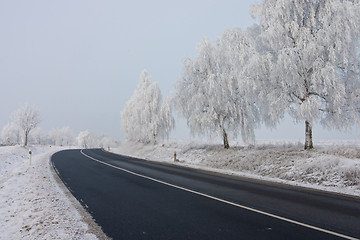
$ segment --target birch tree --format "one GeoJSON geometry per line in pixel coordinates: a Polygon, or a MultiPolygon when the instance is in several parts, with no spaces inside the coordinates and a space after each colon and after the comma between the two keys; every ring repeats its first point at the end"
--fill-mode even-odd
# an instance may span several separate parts
{"type": "Polygon", "coordinates": [[[245,31],[236,28],[227,30],[223,33],[217,44],[217,56],[219,64],[219,69],[218,73],[223,84],[220,84],[220,88],[223,93],[226,88],[226,94],[217,100],[222,102],[228,112],[225,120],[229,129],[236,138],[240,131],[243,142],[255,142],[255,135],[254,131],[261,121],[260,103],[258,100],[258,94],[256,84],[254,80],[253,71],[250,67],[251,62],[256,58],[257,52],[252,34],[253,29],[250,28],[245,31]]]}
{"type": "Polygon", "coordinates": [[[275,109],[281,108],[288,111],[295,121],[305,121],[305,149],[313,149],[312,132],[313,123],[319,122],[324,126],[331,128],[344,129],[359,120],[359,98],[360,94],[359,79],[360,66],[359,61],[359,44],[360,16],[359,1],[346,0],[264,0],[262,4],[256,6],[252,11],[259,17],[261,30],[260,37],[263,44],[263,56],[271,62],[270,67],[266,69],[259,68],[259,71],[264,70],[261,74],[269,76],[263,87],[272,90],[267,99],[271,102],[277,102],[275,109]]]}
{"type": "Polygon", "coordinates": [[[19,127],[23,134],[24,146],[27,146],[28,142],[28,137],[30,133],[33,129],[37,127],[40,122],[40,114],[38,110],[37,110],[33,107],[27,104],[26,104],[22,107],[13,115],[14,123],[19,127]]]}
{"type": "MultiPolygon", "coordinates": [[[[228,94],[227,88],[218,76],[219,69],[217,55],[215,46],[207,39],[205,39],[197,45],[198,55],[196,59],[192,60],[188,58],[184,60],[183,71],[182,77],[176,82],[176,92],[177,90],[176,100],[178,112],[185,118],[192,134],[197,135],[206,135],[210,136],[217,132],[221,137],[222,135],[224,148],[229,148],[228,133],[224,121],[227,117],[228,111],[224,111],[223,101],[218,101],[219,99],[228,94]]],[[[235,107],[229,105],[233,102],[229,102],[228,109],[235,109],[235,107]]]]}
{"type": "Polygon", "coordinates": [[[223,33],[215,45],[211,44],[206,38],[198,45],[198,56],[193,60],[187,58],[184,62],[183,73],[182,78],[177,81],[176,86],[177,91],[176,100],[179,114],[186,118],[188,126],[193,134],[206,135],[218,134],[222,137],[224,148],[229,148],[229,142],[228,138],[229,132],[234,137],[241,133],[242,138],[245,142],[254,141],[255,137],[254,130],[257,126],[260,120],[260,116],[258,106],[254,103],[256,94],[254,90],[253,81],[248,74],[249,69],[247,66],[256,50],[247,32],[243,32],[239,29],[229,29],[223,33]]]}
{"type": "Polygon", "coordinates": [[[152,142],[154,143],[159,139],[167,138],[174,126],[175,122],[171,112],[171,106],[168,101],[162,101],[162,95],[157,83],[153,82],[145,69],[141,74],[139,83],[136,90],[127,103],[121,114],[122,127],[126,134],[127,141],[141,142],[147,144],[152,142]]]}

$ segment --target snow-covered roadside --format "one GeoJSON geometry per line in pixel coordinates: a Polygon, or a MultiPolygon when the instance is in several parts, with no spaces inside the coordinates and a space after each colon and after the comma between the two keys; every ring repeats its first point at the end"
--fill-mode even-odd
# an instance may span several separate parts
{"type": "Polygon", "coordinates": [[[12,146],[10,147],[0,147],[0,233],[0,239],[8,240],[9,239],[85,239],[90,240],[99,238],[93,233],[95,228],[90,227],[87,222],[91,223],[87,217],[71,198],[64,187],[59,184],[49,162],[51,155],[55,152],[64,149],[60,147],[36,146],[31,148],[32,153],[32,162],[29,166],[28,153],[28,149],[18,146],[12,146]]]}
{"type": "Polygon", "coordinates": [[[231,175],[252,178],[310,188],[351,195],[360,197],[360,148],[356,143],[324,142],[315,146],[315,150],[307,151],[303,150],[303,145],[295,143],[281,143],[271,144],[267,141],[253,146],[236,146],[229,149],[225,149],[221,146],[217,145],[193,143],[182,143],[170,142],[163,144],[149,145],[145,145],[138,143],[125,143],[119,147],[111,150],[116,153],[145,159],[155,161],[177,164],[183,166],[231,175]],[[174,162],[174,152],[176,152],[179,162],[174,162]]]}

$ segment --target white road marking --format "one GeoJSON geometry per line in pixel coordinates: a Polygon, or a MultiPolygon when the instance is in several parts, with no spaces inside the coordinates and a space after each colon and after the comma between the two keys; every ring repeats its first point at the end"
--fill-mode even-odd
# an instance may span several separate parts
{"type": "Polygon", "coordinates": [[[159,183],[175,188],[188,192],[202,196],[211,199],[224,203],[244,209],[257,213],[277,219],[284,221],[304,227],[322,232],[339,237],[346,239],[353,240],[360,240],[360,239],[345,235],[328,230],[318,227],[286,218],[252,208],[239,204],[222,199],[206,194],[189,189],[169,183],[150,177],[133,172],[120,167],[109,164],[110,163],[103,162],[84,153],[83,150],[80,150],[81,153],[88,158],[95,161],[108,166],[136,176],[150,180],[159,183]]]}

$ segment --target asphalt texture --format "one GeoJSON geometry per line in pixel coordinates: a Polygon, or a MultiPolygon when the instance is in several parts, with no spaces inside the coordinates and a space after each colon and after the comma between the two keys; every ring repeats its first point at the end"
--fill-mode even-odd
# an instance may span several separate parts
{"type": "Polygon", "coordinates": [[[149,179],[151,178],[261,211],[347,236],[354,239],[360,239],[360,200],[356,198],[252,180],[237,178],[231,178],[206,172],[146,161],[129,157],[112,154],[99,149],[81,150],[67,150],[55,153],[50,160],[61,179],[78,201],[84,206],[104,232],[108,236],[114,239],[199,239],[308,239],[344,239],[329,233],[323,232],[226,203],[149,179]],[[130,171],[144,176],[135,175],[124,170],[130,171]],[[103,164],[104,163],[118,167],[119,169],[103,164]]]}

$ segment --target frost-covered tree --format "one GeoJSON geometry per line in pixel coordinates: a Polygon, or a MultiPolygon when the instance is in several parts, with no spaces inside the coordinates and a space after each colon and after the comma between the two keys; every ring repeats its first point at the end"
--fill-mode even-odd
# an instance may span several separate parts
{"type": "Polygon", "coordinates": [[[70,128],[71,127],[62,127],[64,128],[56,129],[52,129],[49,133],[49,139],[51,140],[52,144],[60,146],[70,146],[74,144],[75,140],[74,134],[70,128]]]}
{"type": "Polygon", "coordinates": [[[192,133],[202,135],[208,135],[219,134],[223,139],[224,148],[229,148],[228,133],[230,132],[236,137],[240,130],[243,140],[247,142],[255,139],[254,130],[260,120],[258,108],[254,103],[255,97],[253,82],[248,76],[248,70],[247,66],[251,58],[256,51],[248,34],[238,29],[226,30],[215,46],[205,39],[198,45],[198,55],[195,60],[188,59],[184,60],[183,77],[176,82],[177,95],[176,96],[177,108],[180,114],[187,119],[187,123],[192,133]]]}
{"type": "Polygon", "coordinates": [[[175,120],[172,114],[173,101],[173,97],[168,96],[162,101],[160,111],[158,116],[158,120],[159,126],[158,135],[159,139],[168,139],[171,132],[174,129],[175,125],[175,120]]]}
{"type": "Polygon", "coordinates": [[[64,127],[60,129],[60,132],[62,136],[62,144],[66,146],[70,146],[74,144],[75,140],[75,137],[73,131],[69,128],[71,127],[64,127]]]}
{"type": "Polygon", "coordinates": [[[104,136],[97,136],[92,134],[89,130],[84,130],[86,131],[81,131],[76,138],[76,142],[79,147],[86,148],[100,148],[98,147],[105,148],[112,147],[116,146],[116,141],[115,141],[108,137],[104,136]]]}
{"type": "Polygon", "coordinates": [[[93,138],[88,130],[84,130],[86,131],[81,131],[76,138],[77,144],[79,146],[85,148],[91,147],[93,143],[93,138]]]}
{"type": "Polygon", "coordinates": [[[151,78],[145,69],[141,74],[139,83],[136,90],[127,103],[121,114],[122,127],[126,134],[127,141],[141,142],[146,143],[155,142],[159,139],[167,138],[174,126],[174,120],[171,113],[171,107],[167,101],[162,102],[162,95],[157,83],[151,81],[151,78]]]}
{"type": "Polygon", "coordinates": [[[99,147],[106,149],[110,148],[108,147],[112,147],[116,146],[116,144],[114,140],[106,136],[103,136],[99,137],[98,143],[99,147]]]}
{"type": "Polygon", "coordinates": [[[47,139],[47,137],[45,133],[40,127],[35,127],[37,128],[33,129],[31,136],[31,142],[32,142],[36,144],[44,144],[47,139]]]}
{"type": "Polygon", "coordinates": [[[314,123],[319,121],[323,126],[340,129],[347,127],[359,120],[360,72],[359,53],[360,12],[359,1],[349,0],[264,0],[262,4],[257,5],[253,10],[259,18],[261,31],[260,36],[263,46],[261,50],[263,57],[270,61],[269,68],[259,68],[258,73],[268,77],[267,81],[262,82],[264,88],[269,89],[268,100],[272,105],[271,110],[279,112],[279,108],[283,110],[287,109],[290,115],[296,120],[305,122],[305,149],[313,149],[312,134],[312,127],[314,123]]]}
{"type": "Polygon", "coordinates": [[[20,134],[19,127],[15,124],[12,122],[7,124],[3,127],[1,134],[2,142],[2,143],[6,145],[19,144],[21,139],[20,134]]]}
{"type": "Polygon", "coordinates": [[[253,142],[255,139],[254,129],[258,126],[261,119],[259,108],[258,93],[254,79],[253,73],[253,69],[250,68],[250,64],[257,55],[257,54],[251,28],[244,32],[240,29],[229,29],[224,32],[217,44],[217,56],[219,64],[219,69],[217,73],[223,85],[217,90],[227,94],[218,99],[218,101],[222,99],[225,109],[228,113],[224,121],[236,138],[239,130],[244,142],[253,142]]]}
{"type": "Polygon", "coordinates": [[[28,142],[28,137],[31,131],[32,130],[37,127],[40,122],[40,115],[39,111],[32,106],[28,104],[26,104],[18,110],[13,116],[13,122],[19,127],[23,134],[24,146],[27,146],[28,142]]]}

